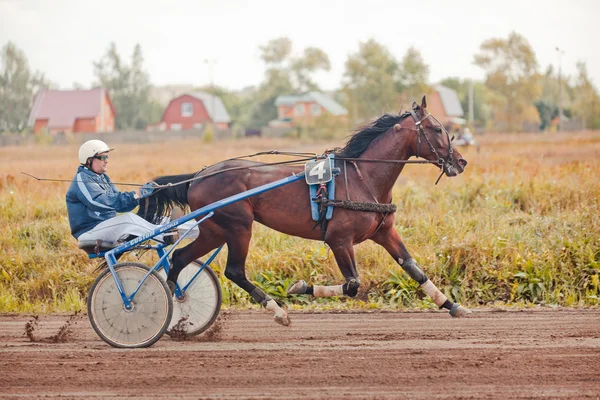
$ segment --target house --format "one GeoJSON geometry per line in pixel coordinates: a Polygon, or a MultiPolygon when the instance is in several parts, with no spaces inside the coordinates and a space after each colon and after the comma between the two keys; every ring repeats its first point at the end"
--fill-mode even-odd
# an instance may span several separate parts
{"type": "Polygon", "coordinates": [[[152,86],[150,89],[150,98],[155,101],[163,107],[166,107],[171,100],[186,93],[190,93],[194,92],[194,85],[188,84],[169,84],[171,85],[157,86],[152,86]]]}
{"type": "Polygon", "coordinates": [[[275,102],[278,112],[278,120],[271,121],[270,125],[275,126],[287,123],[291,125],[298,125],[309,124],[322,115],[327,114],[342,118],[346,117],[348,113],[346,109],[330,97],[323,93],[319,92],[310,92],[300,95],[281,95],[276,98],[275,102]]]}
{"type": "Polygon", "coordinates": [[[222,101],[219,97],[203,92],[194,92],[181,95],[171,100],[164,111],[163,116],[159,124],[154,125],[152,128],[164,131],[169,130],[177,131],[179,130],[202,129],[206,123],[213,123],[217,129],[224,130],[228,129],[231,119],[222,101]]]}
{"type": "MultiPolygon", "coordinates": [[[[464,112],[457,94],[455,90],[439,84],[433,86],[434,91],[427,95],[427,110],[446,127],[456,124],[457,125],[463,125],[467,122],[464,118],[464,112]]],[[[420,105],[420,100],[416,102],[420,105]]]]}
{"type": "Polygon", "coordinates": [[[35,96],[28,121],[28,126],[32,126],[34,133],[46,132],[52,134],[60,132],[69,133],[92,132],[114,132],[114,122],[116,114],[107,89],[101,88],[96,88],[89,90],[41,90],[35,96]]]}

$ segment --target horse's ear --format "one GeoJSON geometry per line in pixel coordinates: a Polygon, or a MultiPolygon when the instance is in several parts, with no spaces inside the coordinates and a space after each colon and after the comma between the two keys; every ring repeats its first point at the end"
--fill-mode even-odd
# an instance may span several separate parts
{"type": "Polygon", "coordinates": [[[422,109],[426,109],[427,105],[426,100],[426,96],[424,95],[422,99],[422,103],[421,107],[422,109]]]}
{"type": "Polygon", "coordinates": [[[418,104],[415,102],[413,102],[412,107],[413,111],[417,111],[419,108],[418,104]]]}

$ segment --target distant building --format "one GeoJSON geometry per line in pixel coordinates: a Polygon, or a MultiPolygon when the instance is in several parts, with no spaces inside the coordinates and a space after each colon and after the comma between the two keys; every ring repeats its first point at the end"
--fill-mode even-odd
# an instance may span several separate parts
{"type": "Polygon", "coordinates": [[[172,85],[156,86],[152,86],[150,90],[150,95],[151,99],[159,103],[161,106],[166,107],[171,100],[177,97],[187,93],[194,93],[194,86],[190,84],[170,84],[172,85]]]}
{"type": "Polygon", "coordinates": [[[446,127],[453,124],[462,125],[466,123],[464,116],[464,112],[456,91],[443,85],[433,85],[434,92],[427,95],[427,110],[446,127]]]}
{"type": "Polygon", "coordinates": [[[179,131],[179,130],[202,129],[208,123],[213,123],[217,129],[223,130],[228,129],[231,119],[222,101],[219,97],[203,92],[196,92],[181,95],[171,100],[167,106],[159,123],[148,127],[150,129],[166,131],[171,130],[179,131]]]}
{"type": "Polygon", "coordinates": [[[270,125],[275,126],[296,125],[309,124],[322,115],[327,114],[342,118],[346,117],[348,113],[346,109],[330,97],[323,93],[319,92],[310,92],[300,95],[281,95],[276,98],[275,102],[278,112],[278,120],[271,121],[270,125]]]}
{"type": "Polygon", "coordinates": [[[60,132],[69,133],[100,132],[114,132],[114,122],[116,114],[107,90],[102,88],[87,90],[42,90],[36,94],[28,121],[28,126],[32,126],[34,133],[46,132],[52,134],[60,132]]]}

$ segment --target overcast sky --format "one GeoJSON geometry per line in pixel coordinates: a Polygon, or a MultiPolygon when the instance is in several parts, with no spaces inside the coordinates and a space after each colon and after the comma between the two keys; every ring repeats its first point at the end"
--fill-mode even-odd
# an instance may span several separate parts
{"type": "Polygon", "coordinates": [[[128,62],[136,41],[142,45],[146,68],[154,85],[175,84],[205,85],[209,83],[211,73],[205,59],[215,60],[213,76],[215,84],[231,90],[261,83],[264,75],[264,65],[259,57],[259,46],[277,37],[286,36],[292,40],[294,54],[299,54],[308,46],[319,47],[330,56],[332,70],[317,75],[316,80],[324,90],[339,88],[348,54],[356,52],[360,43],[372,38],[385,45],[399,61],[411,45],[419,49],[430,69],[430,83],[452,76],[483,79],[483,71],[471,63],[482,41],[491,38],[507,38],[511,31],[516,31],[527,39],[536,53],[541,73],[549,64],[558,65],[557,47],[565,51],[561,62],[564,73],[574,75],[576,61],[585,61],[596,88],[600,83],[600,1],[592,0],[483,0],[413,0],[312,1],[264,0],[0,0],[0,46],[12,41],[25,52],[31,68],[45,73],[47,78],[64,89],[72,87],[74,81],[89,87],[94,80],[92,62],[102,57],[112,40],[128,62]]]}

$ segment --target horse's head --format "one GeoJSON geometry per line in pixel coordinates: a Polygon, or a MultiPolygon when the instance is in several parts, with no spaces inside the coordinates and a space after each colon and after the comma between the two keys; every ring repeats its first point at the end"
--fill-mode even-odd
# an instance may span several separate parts
{"type": "Polygon", "coordinates": [[[455,176],[463,172],[467,162],[456,148],[452,144],[449,134],[440,122],[427,111],[426,97],[424,95],[421,106],[414,102],[410,112],[414,121],[417,135],[416,140],[416,148],[415,153],[417,157],[421,157],[431,161],[437,162],[438,167],[444,171],[447,176],[455,176]]]}

